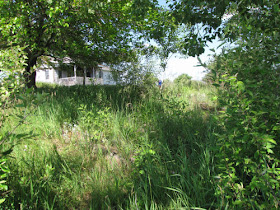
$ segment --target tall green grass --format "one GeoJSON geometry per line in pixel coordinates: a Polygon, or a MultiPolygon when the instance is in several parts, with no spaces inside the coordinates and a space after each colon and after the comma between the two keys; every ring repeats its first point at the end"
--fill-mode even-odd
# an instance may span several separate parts
{"type": "MultiPolygon", "coordinates": [[[[214,153],[215,137],[213,133],[217,128],[216,123],[212,115],[212,109],[201,109],[202,103],[215,108],[215,103],[210,99],[215,93],[214,89],[203,84],[184,87],[165,87],[161,92],[156,88],[146,88],[134,86],[89,86],[57,87],[41,86],[37,91],[49,94],[22,126],[17,129],[17,133],[31,133],[32,137],[23,141],[7,142],[7,144],[16,144],[8,162],[11,170],[8,180],[10,194],[4,204],[4,208],[40,209],[164,209],[193,208],[198,207],[207,209],[218,207],[218,202],[215,196],[215,157],[214,153]]],[[[0,132],[6,132],[12,126],[7,123],[0,132]]],[[[10,119],[10,124],[15,124],[17,119],[10,119]]]]}

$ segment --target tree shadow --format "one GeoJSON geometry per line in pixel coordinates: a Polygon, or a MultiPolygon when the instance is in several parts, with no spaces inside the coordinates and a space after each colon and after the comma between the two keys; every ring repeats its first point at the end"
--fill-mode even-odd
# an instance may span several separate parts
{"type": "Polygon", "coordinates": [[[97,206],[104,209],[106,205],[125,207],[131,205],[128,200],[132,200],[137,197],[134,207],[140,207],[151,206],[154,202],[164,207],[169,206],[179,198],[181,207],[193,207],[212,208],[215,202],[213,177],[215,173],[215,152],[213,148],[215,145],[215,137],[214,133],[218,128],[217,124],[209,111],[204,111],[199,108],[195,109],[190,109],[187,104],[183,105],[156,93],[151,96],[145,89],[134,86],[71,86],[73,87],[38,88],[38,92],[47,92],[50,94],[45,103],[45,111],[55,107],[56,113],[56,119],[62,126],[64,122],[74,124],[78,122],[78,110],[81,105],[86,106],[88,110],[96,109],[101,110],[108,107],[112,110],[117,111],[135,113],[136,117],[143,118],[141,122],[146,125],[144,129],[147,136],[146,140],[139,145],[140,149],[135,156],[135,160],[132,165],[131,174],[133,185],[130,193],[111,193],[104,191],[97,192],[93,189],[91,193],[84,197],[84,201],[81,202],[83,206],[97,206]],[[102,205],[106,200],[107,204],[102,205]]]}
{"type": "Polygon", "coordinates": [[[141,194],[149,194],[148,199],[150,205],[155,201],[164,206],[168,206],[172,202],[177,199],[182,200],[184,197],[186,202],[181,203],[181,207],[193,207],[212,208],[215,201],[215,187],[213,183],[213,177],[215,173],[215,137],[214,133],[218,128],[217,124],[212,115],[208,111],[204,111],[198,108],[193,110],[183,109],[181,105],[164,99],[154,100],[153,105],[157,111],[148,114],[153,118],[151,128],[148,132],[149,138],[149,142],[157,153],[152,157],[148,157],[144,165],[146,172],[146,177],[140,176],[140,183],[151,190],[142,190],[141,194]]]}

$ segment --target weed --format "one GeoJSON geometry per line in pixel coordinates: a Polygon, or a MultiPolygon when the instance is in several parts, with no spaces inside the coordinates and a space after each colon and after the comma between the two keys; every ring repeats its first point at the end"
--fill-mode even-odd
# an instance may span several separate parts
{"type": "MultiPolygon", "coordinates": [[[[162,97],[157,89],[150,92],[141,87],[133,86],[96,86],[50,87],[42,86],[36,91],[50,94],[45,99],[45,103],[40,105],[35,113],[28,117],[28,123],[20,126],[20,130],[31,131],[36,135],[32,139],[16,145],[8,165],[11,171],[8,177],[8,184],[12,192],[5,203],[6,207],[57,209],[144,209],[190,208],[194,207],[213,208],[215,201],[213,182],[212,178],[215,173],[213,144],[215,144],[215,137],[212,133],[216,126],[214,121],[209,113],[200,109],[198,103],[202,102],[214,104],[208,97],[207,86],[193,88],[189,86],[180,90],[171,86],[161,91],[162,97]]],[[[11,119],[9,123],[4,125],[3,131],[16,122],[11,119]]]]}

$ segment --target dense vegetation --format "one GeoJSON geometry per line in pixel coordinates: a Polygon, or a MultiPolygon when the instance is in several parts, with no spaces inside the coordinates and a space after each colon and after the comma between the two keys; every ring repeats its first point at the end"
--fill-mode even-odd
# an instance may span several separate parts
{"type": "Polygon", "coordinates": [[[9,193],[4,205],[8,208],[58,209],[81,208],[101,209],[106,208],[122,208],[126,209],[195,207],[196,206],[207,208],[217,205],[215,195],[215,186],[213,177],[215,170],[213,147],[215,143],[215,137],[213,131],[217,129],[216,122],[211,116],[209,110],[214,109],[215,105],[209,98],[215,89],[201,83],[194,87],[180,88],[169,86],[160,93],[157,87],[153,87],[149,90],[136,86],[105,87],[101,86],[45,87],[38,88],[38,92],[48,93],[43,103],[35,105],[29,105],[25,108],[21,107],[8,109],[9,116],[1,130],[2,134],[12,129],[21,120],[15,116],[23,110],[31,114],[26,117],[26,122],[16,129],[12,138],[1,146],[8,148],[12,142],[16,144],[8,161],[10,171],[8,179],[9,193]],[[210,106],[201,110],[200,105],[206,105],[210,106]]]}
{"type": "Polygon", "coordinates": [[[8,209],[67,209],[76,208],[157,209],[188,208],[273,209],[279,207],[280,187],[279,153],[280,121],[279,71],[280,61],[279,35],[280,13],[279,2],[275,0],[255,1],[172,1],[167,9],[160,8],[156,1],[142,0],[126,1],[51,1],[0,1],[0,34],[0,68],[7,76],[1,80],[1,102],[0,128],[1,166],[0,175],[1,204],[8,209]],[[133,66],[128,76],[137,86],[130,85],[111,87],[41,87],[37,90],[27,88],[35,85],[33,68],[42,55],[58,57],[69,56],[81,65],[104,60],[126,67],[133,66]],[[190,81],[187,75],[177,79],[174,86],[170,83],[160,92],[149,79],[147,83],[133,81],[136,75],[144,72],[131,62],[138,59],[136,52],[143,53],[156,52],[161,60],[161,66],[164,70],[170,53],[178,51],[193,56],[203,53],[206,42],[218,37],[235,45],[230,49],[224,49],[221,54],[214,56],[212,62],[205,66],[209,71],[207,78],[208,84],[190,81]],[[159,49],[139,47],[139,41],[154,39],[159,49]]]}
{"type": "Polygon", "coordinates": [[[211,66],[213,75],[216,79],[216,86],[220,86],[219,101],[220,106],[225,107],[225,110],[219,115],[220,125],[223,129],[223,134],[218,136],[219,157],[219,176],[221,182],[219,195],[224,197],[224,202],[228,202],[232,205],[239,205],[248,208],[269,208],[278,207],[280,195],[279,192],[279,142],[280,132],[279,118],[280,114],[279,79],[279,62],[274,58],[280,55],[267,54],[267,47],[274,48],[270,44],[263,46],[257,45],[253,39],[248,42],[244,42],[238,47],[229,50],[216,57],[211,66]]]}

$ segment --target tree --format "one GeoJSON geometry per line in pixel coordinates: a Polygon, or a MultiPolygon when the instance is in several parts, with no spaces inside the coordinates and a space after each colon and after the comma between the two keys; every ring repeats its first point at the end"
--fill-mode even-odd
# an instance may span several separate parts
{"type": "MultiPolygon", "coordinates": [[[[221,4],[215,1],[199,2],[192,2],[182,1],[177,7],[190,12],[185,14],[181,13],[178,17],[184,17],[185,22],[207,24],[219,35],[228,40],[235,43],[235,47],[226,51],[215,57],[212,63],[208,66],[212,73],[212,77],[219,89],[219,104],[226,108],[217,118],[222,132],[217,135],[217,169],[218,173],[217,194],[221,204],[220,208],[227,206],[234,208],[247,209],[258,208],[273,209],[279,207],[279,174],[280,164],[279,147],[280,129],[279,125],[280,115],[279,81],[280,75],[279,66],[280,44],[279,34],[280,13],[279,4],[275,1],[223,1],[221,4]],[[222,17],[227,13],[231,13],[231,17],[221,25],[222,17]],[[215,25],[215,19],[219,24],[215,25]]],[[[208,34],[202,34],[199,36],[209,39],[208,34]]],[[[203,44],[203,40],[195,39],[203,44]]]]}
{"type": "MultiPolygon", "coordinates": [[[[131,33],[138,25],[135,15],[138,10],[144,18],[147,9],[141,7],[135,11],[131,8],[140,3],[136,1],[132,2],[127,0],[110,0],[112,1],[102,0],[98,1],[92,0],[72,0],[68,1],[64,0],[59,1],[47,0],[36,0],[32,1],[20,0],[10,1],[0,0],[1,12],[0,29],[1,37],[0,48],[8,48],[16,45],[23,47],[27,56],[24,76],[28,87],[35,86],[35,79],[36,73],[33,69],[41,55],[46,55],[56,57],[61,57],[68,56],[78,63],[91,66],[92,62],[125,60],[128,52],[131,47],[133,34],[131,33]]],[[[153,4],[151,2],[149,9],[152,9],[153,4]]]]}
{"type": "Polygon", "coordinates": [[[118,63],[120,64],[112,65],[113,73],[115,79],[119,84],[123,84],[142,85],[153,86],[157,80],[155,76],[159,73],[159,65],[157,69],[157,65],[154,59],[154,57],[142,55],[139,51],[134,51],[134,54],[131,54],[131,58],[127,61],[122,62],[118,63]]]}
{"type": "Polygon", "coordinates": [[[192,77],[187,74],[183,74],[174,79],[174,83],[178,86],[186,86],[190,84],[190,81],[192,77]]]}
{"type": "Polygon", "coordinates": [[[280,13],[279,2],[275,0],[256,1],[238,1],[234,0],[216,1],[175,1],[171,6],[172,13],[179,24],[189,24],[191,31],[186,36],[185,48],[188,55],[200,55],[207,41],[211,41],[217,36],[235,43],[235,47],[224,52],[220,55],[215,57],[212,63],[207,67],[211,70],[213,79],[219,87],[219,105],[226,107],[217,118],[222,132],[217,135],[217,154],[216,154],[218,177],[216,193],[219,197],[221,205],[216,208],[223,208],[227,207],[242,209],[270,209],[279,208],[279,183],[280,159],[279,152],[280,148],[278,139],[280,138],[279,126],[280,114],[279,82],[280,74],[279,68],[280,42],[280,13]],[[228,15],[227,19],[223,18],[228,15]]]}
{"type": "Polygon", "coordinates": [[[207,41],[211,41],[218,36],[233,41],[242,37],[246,39],[247,35],[252,34],[249,30],[253,29],[261,31],[266,35],[275,32],[279,33],[279,6],[278,1],[274,0],[270,1],[267,0],[263,1],[252,0],[254,1],[245,1],[229,0],[221,2],[219,1],[175,1],[170,6],[172,15],[176,20],[176,24],[185,24],[190,27],[190,31],[185,36],[185,42],[184,47],[186,53],[192,56],[202,54],[207,41]],[[242,31],[238,29],[242,27],[242,31]],[[227,20],[224,19],[227,15],[227,20]]]}
{"type": "Polygon", "coordinates": [[[183,48],[182,48],[184,40],[182,39],[181,34],[184,34],[188,29],[188,27],[180,25],[175,25],[175,19],[170,16],[170,11],[163,8],[162,7],[156,15],[158,16],[150,18],[154,20],[150,28],[149,34],[149,38],[155,42],[152,46],[153,52],[155,56],[160,60],[160,65],[165,72],[168,60],[170,59],[173,54],[182,52],[183,48]]]}

